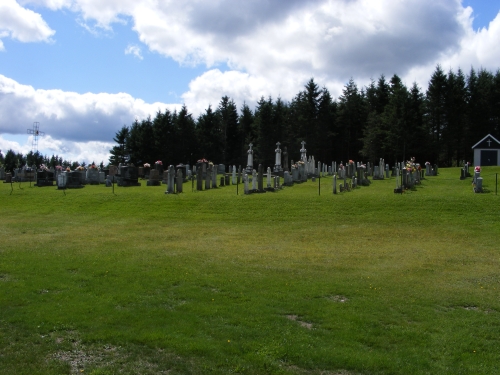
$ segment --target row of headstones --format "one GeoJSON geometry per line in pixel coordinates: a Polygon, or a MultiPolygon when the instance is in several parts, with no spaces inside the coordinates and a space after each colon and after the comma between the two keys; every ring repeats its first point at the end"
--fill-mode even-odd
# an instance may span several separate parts
{"type": "Polygon", "coordinates": [[[483,179],[480,175],[480,171],[478,170],[474,170],[474,174],[475,175],[471,176],[470,169],[470,164],[464,161],[463,162],[463,166],[461,169],[461,173],[460,180],[463,180],[469,177],[473,178],[472,186],[473,184],[473,191],[476,193],[482,193],[483,191],[483,179]]]}
{"type": "MultiPolygon", "coordinates": [[[[264,169],[262,165],[258,165],[258,172],[253,168],[251,177],[252,175],[251,181],[248,173],[243,174],[244,192],[245,194],[260,193],[264,193],[268,191],[274,191],[282,188],[279,173],[272,174],[270,166],[267,168],[266,175],[266,186],[264,189],[264,169]],[[250,189],[250,187],[250,181],[252,185],[250,189]]],[[[293,182],[288,171],[284,171],[284,185],[290,186],[293,182]]]]}

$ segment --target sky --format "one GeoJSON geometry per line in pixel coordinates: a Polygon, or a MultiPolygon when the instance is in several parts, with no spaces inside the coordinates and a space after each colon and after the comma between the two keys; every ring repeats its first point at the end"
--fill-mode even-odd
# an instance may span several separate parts
{"type": "Polygon", "coordinates": [[[500,68],[500,0],[182,0],[0,0],[0,149],[3,154],[9,149],[26,154],[33,149],[33,137],[27,133],[36,121],[44,135],[38,138],[38,151],[45,155],[58,155],[69,161],[107,163],[114,136],[123,127],[161,111],[179,109],[184,103],[195,119],[210,106],[216,107],[224,94],[233,99],[239,108],[246,102],[252,109],[262,96],[290,101],[312,77],[320,87],[326,87],[336,100],[351,77],[360,88],[383,76],[399,75],[408,87],[415,82],[425,91],[430,77],[438,64],[446,71],[462,69],[465,73],[482,68],[495,72],[500,68]]]}

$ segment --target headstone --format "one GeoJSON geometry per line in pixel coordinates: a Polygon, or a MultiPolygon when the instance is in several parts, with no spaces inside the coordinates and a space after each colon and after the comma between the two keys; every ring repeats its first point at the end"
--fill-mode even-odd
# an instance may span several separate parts
{"type": "Polygon", "coordinates": [[[482,188],[483,183],[483,179],[482,177],[478,177],[475,184],[474,191],[477,193],[482,193],[483,191],[483,186],[482,188]]]}
{"type": "Polygon", "coordinates": [[[197,168],[196,178],[197,180],[197,191],[202,191],[202,186],[203,180],[202,176],[201,169],[197,168]]]}
{"type": "Polygon", "coordinates": [[[168,168],[168,180],[166,194],[173,194],[175,191],[175,167],[172,165],[171,164],[168,168]]]}
{"type": "Polygon", "coordinates": [[[87,168],[86,178],[88,183],[92,185],[98,185],[99,183],[99,170],[96,168],[89,168],[88,170],[87,168]]]}
{"type": "Polygon", "coordinates": [[[232,183],[233,185],[237,184],[236,171],[236,167],[234,164],[232,167],[232,183]]]}
{"type": "Polygon", "coordinates": [[[277,142],[276,144],[277,148],[275,150],[275,161],[274,172],[277,173],[281,173],[282,171],[281,159],[281,155],[280,142],[277,142]]]}
{"type": "Polygon", "coordinates": [[[262,164],[259,164],[258,169],[258,190],[259,192],[263,192],[264,191],[263,184],[263,168],[262,164]]]}
{"type": "Polygon", "coordinates": [[[249,189],[248,174],[245,173],[243,177],[244,187],[244,194],[249,194],[249,189]]]}
{"type": "Polygon", "coordinates": [[[156,169],[151,170],[149,175],[149,179],[147,182],[147,186],[160,186],[161,184],[159,177],[159,170],[155,168],[156,169]]]}
{"type": "Polygon", "coordinates": [[[217,169],[214,165],[212,172],[212,183],[211,188],[217,188],[217,180],[218,166],[217,169]]]}
{"type": "MultiPolygon", "coordinates": [[[[176,183],[176,187],[177,193],[181,193],[183,192],[183,188],[184,176],[181,168],[177,170],[176,183]]],[[[185,169],[184,170],[185,172],[185,169]]]]}
{"type": "Polygon", "coordinates": [[[225,165],[223,164],[218,164],[216,172],[218,174],[225,174],[225,165]]]}
{"type": "Polygon", "coordinates": [[[252,172],[252,191],[257,191],[257,173],[255,169],[253,169],[252,172]]]}
{"type": "Polygon", "coordinates": [[[333,177],[333,194],[337,194],[337,177],[335,174],[333,177]]]}
{"type": "Polygon", "coordinates": [[[58,189],[64,189],[66,188],[67,178],[67,172],[64,171],[64,172],[59,173],[57,179],[57,185],[58,189]]]}
{"type": "Polygon", "coordinates": [[[272,188],[271,179],[271,168],[269,167],[268,166],[266,176],[267,188],[272,188]]]}
{"type": "Polygon", "coordinates": [[[211,185],[212,173],[213,169],[213,165],[211,164],[209,164],[208,168],[205,174],[205,190],[206,190],[210,189],[211,185]]]}
{"type": "Polygon", "coordinates": [[[253,151],[252,149],[253,145],[251,142],[249,145],[249,149],[247,152],[247,165],[245,171],[248,173],[252,173],[253,169],[253,151]]]}
{"type": "Polygon", "coordinates": [[[305,163],[307,162],[307,154],[306,156],[307,149],[306,151],[305,146],[306,142],[304,141],[301,142],[302,147],[300,151],[301,156],[300,159],[302,161],[305,163]]]}

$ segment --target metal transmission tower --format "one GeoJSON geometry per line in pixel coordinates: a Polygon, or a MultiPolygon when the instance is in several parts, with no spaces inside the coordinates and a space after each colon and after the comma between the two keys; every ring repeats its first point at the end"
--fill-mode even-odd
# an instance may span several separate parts
{"type": "Polygon", "coordinates": [[[33,129],[27,129],[27,134],[31,134],[33,135],[32,144],[32,150],[33,154],[37,153],[38,151],[38,137],[40,136],[44,136],[45,134],[44,132],[40,132],[39,129],[39,122],[34,122],[33,125],[33,129]]]}

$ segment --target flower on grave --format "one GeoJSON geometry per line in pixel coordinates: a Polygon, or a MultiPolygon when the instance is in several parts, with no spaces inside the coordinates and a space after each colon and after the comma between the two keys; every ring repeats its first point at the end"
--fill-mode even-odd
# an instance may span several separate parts
{"type": "Polygon", "coordinates": [[[62,171],[63,167],[59,165],[54,168],[58,171],[62,171]]]}
{"type": "Polygon", "coordinates": [[[340,171],[341,170],[344,170],[344,165],[341,163],[339,166],[340,171]]]}
{"type": "Polygon", "coordinates": [[[354,164],[354,161],[353,160],[349,160],[349,164],[354,164]]]}
{"type": "Polygon", "coordinates": [[[82,166],[79,166],[75,169],[78,171],[83,171],[86,169],[82,166]]]}
{"type": "Polygon", "coordinates": [[[49,169],[45,164],[41,164],[40,166],[40,170],[45,171],[49,171],[49,169]]]}
{"type": "Polygon", "coordinates": [[[214,166],[213,162],[209,161],[208,164],[208,165],[213,167],[214,166]]]}
{"type": "Polygon", "coordinates": [[[300,160],[300,162],[299,160],[297,164],[299,165],[303,165],[306,163],[304,161],[300,160]]]}
{"type": "Polygon", "coordinates": [[[154,163],[157,165],[162,165],[162,161],[160,160],[159,160],[154,163]]]}
{"type": "Polygon", "coordinates": [[[143,167],[144,165],[144,168],[150,168],[150,164],[148,163],[144,163],[143,167]]]}
{"type": "Polygon", "coordinates": [[[67,173],[68,172],[72,171],[71,170],[69,166],[66,168],[67,173]]]}
{"type": "Polygon", "coordinates": [[[475,172],[480,172],[481,171],[481,167],[480,166],[476,166],[474,169],[475,172]]]}
{"type": "Polygon", "coordinates": [[[431,165],[431,163],[427,161],[425,164],[427,167],[427,165],[431,165]]]}
{"type": "Polygon", "coordinates": [[[200,159],[196,162],[199,163],[208,163],[208,160],[204,158],[200,159]]]}
{"type": "Polygon", "coordinates": [[[92,165],[89,166],[89,169],[98,169],[98,168],[93,162],[92,165]]]}
{"type": "Polygon", "coordinates": [[[368,167],[364,164],[362,164],[361,163],[360,168],[366,169],[368,167]]]}

